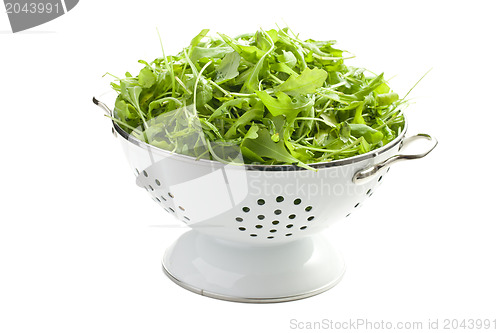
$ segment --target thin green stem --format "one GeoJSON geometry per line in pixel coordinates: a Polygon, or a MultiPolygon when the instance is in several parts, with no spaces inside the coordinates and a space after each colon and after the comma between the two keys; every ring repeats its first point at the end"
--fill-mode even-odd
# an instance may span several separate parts
{"type": "Polygon", "coordinates": [[[331,153],[334,155],[341,153],[347,149],[348,149],[354,146],[359,143],[360,143],[362,138],[359,138],[353,142],[345,147],[341,149],[335,150],[326,149],[322,148],[306,146],[293,142],[291,142],[291,144],[297,147],[320,152],[331,153]]]}
{"type": "Polygon", "coordinates": [[[196,110],[196,95],[199,80],[203,72],[212,62],[212,60],[211,60],[205,64],[205,65],[200,71],[197,76],[194,87],[193,100],[194,106],[195,112],[196,110]]]}
{"type": "Polygon", "coordinates": [[[406,98],[410,93],[418,84],[432,69],[431,67],[419,80],[415,83],[402,99],[403,100],[407,99],[406,98]]]}

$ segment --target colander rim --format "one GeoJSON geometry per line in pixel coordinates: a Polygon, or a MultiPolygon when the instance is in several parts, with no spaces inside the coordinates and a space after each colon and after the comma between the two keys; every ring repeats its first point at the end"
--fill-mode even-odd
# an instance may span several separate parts
{"type": "MultiPolygon", "coordinates": [[[[387,144],[372,151],[359,155],[347,158],[325,162],[312,163],[307,165],[316,169],[331,168],[331,167],[347,165],[374,158],[389,150],[400,143],[406,134],[408,125],[406,116],[403,112],[404,121],[404,125],[403,129],[397,137],[387,144]]],[[[114,130],[124,139],[141,148],[148,150],[165,157],[172,158],[172,157],[196,163],[207,163],[211,165],[222,165],[223,163],[218,161],[202,159],[198,159],[194,157],[165,150],[142,141],[132,136],[124,130],[113,120],[112,121],[114,130]]],[[[307,170],[299,166],[286,164],[282,165],[243,164],[245,165],[237,165],[240,167],[244,166],[246,170],[267,171],[300,171],[307,170]]]]}

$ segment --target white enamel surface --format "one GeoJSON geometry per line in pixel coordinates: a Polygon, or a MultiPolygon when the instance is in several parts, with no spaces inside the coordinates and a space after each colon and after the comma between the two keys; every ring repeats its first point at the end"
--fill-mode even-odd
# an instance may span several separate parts
{"type": "Polygon", "coordinates": [[[153,199],[159,203],[166,211],[172,214],[195,230],[223,239],[258,246],[263,246],[284,243],[317,233],[334,222],[342,219],[356,209],[375,191],[387,170],[381,170],[381,174],[367,184],[355,185],[352,181],[353,174],[367,166],[380,162],[397,153],[398,145],[373,158],[350,164],[320,169],[316,171],[307,170],[289,171],[270,171],[248,170],[241,166],[237,166],[203,162],[183,158],[161,155],[154,151],[141,148],[119,136],[130,163],[137,176],[137,184],[146,189],[153,199]]]}
{"type": "Polygon", "coordinates": [[[275,246],[263,247],[257,247],[218,240],[214,237],[210,237],[193,230],[184,234],[166,251],[163,261],[164,269],[185,287],[195,292],[220,298],[238,301],[273,300],[278,301],[283,298],[294,297],[302,298],[313,295],[317,291],[323,291],[339,282],[345,270],[345,264],[339,253],[333,249],[327,241],[318,236],[309,237],[296,241],[275,246]]]}
{"type": "Polygon", "coordinates": [[[130,164],[136,175],[137,185],[144,188],[159,205],[193,229],[179,238],[166,252],[163,259],[163,266],[169,277],[181,286],[197,293],[223,299],[247,302],[273,302],[304,298],[326,290],[340,281],[345,269],[343,258],[324,240],[317,234],[323,229],[347,216],[372,194],[381,181],[386,170],[365,185],[355,185],[352,180],[356,172],[370,165],[380,162],[397,153],[399,145],[394,146],[378,156],[353,163],[316,170],[273,171],[248,170],[243,166],[238,166],[202,161],[161,153],[154,149],[137,146],[118,135],[130,164]]]}

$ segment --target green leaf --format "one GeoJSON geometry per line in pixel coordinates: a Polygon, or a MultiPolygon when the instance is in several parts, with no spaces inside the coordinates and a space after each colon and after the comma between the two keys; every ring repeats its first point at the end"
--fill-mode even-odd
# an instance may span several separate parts
{"type": "Polygon", "coordinates": [[[251,136],[246,137],[242,142],[241,147],[244,148],[242,152],[245,157],[254,162],[257,155],[259,157],[257,161],[261,162],[263,157],[271,159],[280,162],[293,164],[294,163],[303,164],[289,153],[285,147],[283,140],[276,142],[272,140],[271,135],[267,129],[261,128],[257,130],[253,127],[251,134],[251,136]]]}
{"type": "MultiPolygon", "coordinates": [[[[268,51],[272,46],[272,44],[270,40],[268,40],[264,33],[261,31],[257,31],[255,35],[255,40],[258,48],[264,51],[268,51]]],[[[267,32],[268,34],[269,36],[269,32],[267,32]]]]}
{"type": "Polygon", "coordinates": [[[266,51],[258,48],[258,47],[251,45],[244,45],[238,44],[235,40],[224,34],[219,34],[227,44],[232,47],[234,51],[235,51],[243,58],[248,61],[253,63],[257,63],[266,53],[266,51]]]}
{"type": "MultiPolygon", "coordinates": [[[[132,105],[121,99],[119,99],[115,102],[114,113],[119,120],[126,121],[136,120],[140,117],[139,116],[136,110],[132,105]]],[[[134,127],[136,126],[131,126],[134,127]]]]}
{"type": "Polygon", "coordinates": [[[360,137],[364,137],[368,143],[375,144],[379,142],[384,138],[384,134],[383,133],[368,126],[364,124],[350,124],[351,134],[356,137],[358,138],[360,137]]]}
{"type": "MultiPolygon", "coordinates": [[[[213,95],[213,89],[212,87],[205,78],[201,78],[198,83],[196,91],[196,108],[202,108],[206,103],[212,99],[213,95]]],[[[190,77],[186,81],[186,86],[190,92],[194,92],[194,85],[196,82],[196,77],[192,76],[188,76],[190,77]]],[[[190,102],[192,102],[191,100],[190,98],[190,102]]]]}
{"type": "Polygon", "coordinates": [[[345,143],[346,143],[349,141],[351,134],[351,127],[348,123],[344,122],[341,125],[339,134],[339,138],[345,143]]]}
{"type": "Polygon", "coordinates": [[[271,69],[275,71],[285,73],[294,77],[298,77],[299,75],[292,69],[287,65],[284,63],[275,63],[271,65],[271,69]]]}
{"type": "Polygon", "coordinates": [[[203,29],[198,35],[193,38],[190,44],[193,47],[198,45],[203,38],[207,35],[210,30],[211,29],[203,29]]]}
{"type": "Polygon", "coordinates": [[[136,85],[132,86],[128,84],[123,81],[121,81],[121,96],[126,100],[133,105],[135,109],[139,112],[142,117],[142,111],[140,105],[139,98],[142,91],[142,88],[136,85]]]}
{"type": "Polygon", "coordinates": [[[271,97],[266,91],[257,91],[256,94],[262,101],[266,107],[273,116],[286,115],[288,120],[288,118],[293,119],[301,111],[313,105],[312,101],[308,99],[305,99],[298,101],[293,102],[291,98],[286,94],[282,92],[275,92],[276,98],[271,97]]]}
{"type": "Polygon", "coordinates": [[[264,112],[263,108],[255,108],[247,111],[240,117],[238,119],[228,130],[224,135],[224,138],[229,139],[231,139],[237,137],[237,132],[238,128],[242,127],[251,123],[252,121],[262,119],[264,112]]]}
{"type": "Polygon", "coordinates": [[[191,61],[196,62],[203,58],[212,59],[216,59],[223,58],[225,55],[234,51],[231,47],[223,46],[219,47],[208,48],[202,47],[193,47],[191,51],[190,57],[191,61]]]}
{"type": "Polygon", "coordinates": [[[164,98],[159,99],[152,101],[149,105],[148,110],[148,114],[151,114],[152,111],[160,107],[168,102],[171,102],[178,107],[182,107],[182,103],[178,100],[176,98],[170,97],[166,97],[164,98]]]}
{"type": "Polygon", "coordinates": [[[299,76],[295,77],[292,76],[283,83],[276,88],[276,91],[281,91],[293,96],[300,94],[307,94],[314,93],[316,89],[322,86],[326,79],[328,75],[328,73],[322,69],[316,68],[312,69],[306,68],[299,76]]]}
{"type": "Polygon", "coordinates": [[[371,146],[370,145],[364,137],[361,137],[361,139],[359,147],[359,153],[362,154],[366,153],[366,152],[370,151],[371,146]]]}
{"type": "Polygon", "coordinates": [[[338,125],[336,120],[332,114],[326,113],[322,113],[320,116],[326,124],[333,128],[336,128],[337,126],[338,125]]]}
{"type": "Polygon", "coordinates": [[[259,90],[259,74],[263,66],[265,58],[266,58],[264,54],[260,59],[255,66],[249,70],[249,72],[241,90],[242,93],[252,93],[259,90]]]}
{"type": "Polygon", "coordinates": [[[155,137],[160,136],[165,132],[165,128],[163,124],[155,124],[157,125],[150,126],[143,132],[144,136],[148,142],[154,141],[155,137]]]}
{"type": "Polygon", "coordinates": [[[277,58],[279,62],[284,64],[291,68],[294,68],[297,63],[297,60],[293,53],[293,52],[288,51],[284,50],[282,54],[278,55],[277,58]]]}
{"type": "Polygon", "coordinates": [[[370,81],[368,85],[364,87],[356,93],[354,95],[358,100],[362,100],[379,86],[383,83],[383,77],[384,73],[382,73],[370,81]]]}
{"type": "Polygon", "coordinates": [[[309,151],[305,148],[295,148],[289,141],[285,141],[285,145],[288,150],[293,157],[302,161],[303,162],[308,162],[314,155],[313,153],[309,151]]]}
{"type": "Polygon", "coordinates": [[[258,137],[258,133],[259,127],[255,124],[254,123],[248,131],[244,138],[245,139],[257,139],[258,137]]]}
{"type": "Polygon", "coordinates": [[[386,84],[388,83],[383,82],[373,91],[377,93],[378,94],[385,94],[390,92],[390,87],[386,84]]]}
{"type": "Polygon", "coordinates": [[[236,51],[228,54],[224,57],[216,71],[215,78],[215,82],[220,84],[238,76],[239,74],[238,69],[241,59],[240,55],[236,51]]]}
{"type": "Polygon", "coordinates": [[[364,109],[364,103],[360,103],[359,106],[356,107],[356,110],[355,115],[353,121],[354,124],[366,124],[366,123],[362,115],[362,113],[364,109]]]}
{"type": "Polygon", "coordinates": [[[200,84],[200,82],[199,81],[198,86],[198,87],[196,91],[196,106],[199,110],[201,108],[212,99],[213,95],[213,90],[211,86],[207,84],[200,84]]]}
{"type": "Polygon", "coordinates": [[[258,138],[258,134],[259,128],[256,124],[253,124],[248,131],[244,137],[241,145],[240,146],[241,151],[243,156],[248,160],[256,162],[260,162],[263,163],[264,161],[261,156],[252,150],[252,146],[248,147],[244,144],[245,140],[253,140],[258,138]]]}
{"type": "Polygon", "coordinates": [[[396,93],[388,93],[384,94],[378,94],[376,98],[378,105],[383,106],[389,105],[395,102],[399,99],[399,95],[396,93]]]}
{"type": "Polygon", "coordinates": [[[167,143],[165,140],[153,140],[151,143],[152,145],[157,147],[161,149],[168,150],[170,151],[174,149],[175,146],[172,144],[167,143]]]}
{"type": "Polygon", "coordinates": [[[141,87],[145,88],[149,88],[153,86],[156,81],[156,76],[148,67],[144,67],[140,72],[138,76],[138,82],[141,87]]]}
{"type": "Polygon", "coordinates": [[[236,99],[232,99],[225,102],[215,110],[212,114],[209,119],[209,121],[212,121],[217,118],[221,116],[228,111],[229,108],[233,107],[244,108],[248,106],[249,104],[249,99],[247,98],[234,98],[236,99]]]}

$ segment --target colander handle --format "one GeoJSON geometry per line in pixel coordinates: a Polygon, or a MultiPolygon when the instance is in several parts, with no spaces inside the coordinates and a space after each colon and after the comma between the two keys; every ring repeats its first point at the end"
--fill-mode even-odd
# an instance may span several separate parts
{"type": "Polygon", "coordinates": [[[95,104],[105,111],[105,112],[108,116],[112,116],[112,112],[111,110],[106,104],[99,100],[95,97],[94,96],[92,100],[94,104],[95,104]]]}
{"type": "Polygon", "coordinates": [[[387,168],[393,164],[399,161],[417,159],[423,158],[433,150],[436,146],[438,142],[437,139],[427,134],[416,134],[403,140],[400,149],[408,145],[409,143],[419,139],[425,139],[431,141],[431,145],[429,149],[419,154],[400,154],[392,156],[382,162],[358,171],[354,174],[353,179],[354,184],[363,184],[368,182],[377,176],[381,169],[387,168]]]}
{"type": "MultiPolygon", "coordinates": [[[[95,97],[92,98],[93,103],[100,107],[102,109],[103,109],[107,116],[112,117],[113,113],[109,107],[103,102],[99,100],[95,97]]],[[[114,127],[112,127],[112,133],[116,138],[117,136],[117,135],[114,127]]]]}

